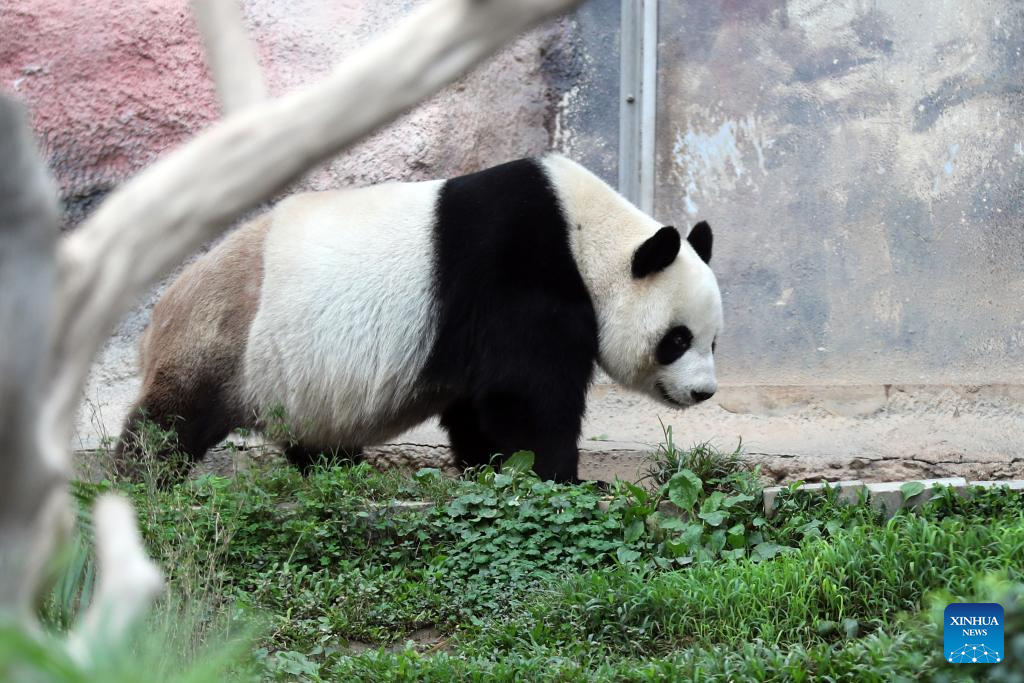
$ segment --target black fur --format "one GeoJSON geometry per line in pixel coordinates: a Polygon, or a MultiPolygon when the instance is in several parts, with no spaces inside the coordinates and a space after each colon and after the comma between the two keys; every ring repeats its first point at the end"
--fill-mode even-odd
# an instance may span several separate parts
{"type": "Polygon", "coordinates": [[[660,271],[669,266],[677,258],[681,243],[681,238],[678,231],[673,226],[665,226],[637,248],[632,259],[632,276],[637,279],[643,278],[660,271]]]}
{"type": "Polygon", "coordinates": [[[507,456],[517,450],[535,451],[535,471],[544,479],[576,481],[579,438],[587,388],[599,352],[595,311],[570,249],[567,224],[557,198],[538,161],[521,160],[446,181],[438,199],[435,241],[435,294],[440,310],[438,334],[423,375],[423,385],[453,397],[441,415],[459,463],[465,467],[487,462],[494,453],[507,456]]]}
{"type": "Polygon", "coordinates": [[[687,240],[694,249],[697,254],[705,263],[709,263],[712,253],[713,235],[709,224],[705,221],[701,221],[694,226],[688,235],[687,240]]]}
{"type": "Polygon", "coordinates": [[[690,347],[692,343],[693,337],[692,333],[688,327],[684,326],[677,326],[672,328],[663,336],[655,350],[655,357],[658,363],[662,365],[668,365],[679,359],[690,347]]]}
{"type": "MultiPolygon", "coordinates": [[[[126,478],[141,480],[145,469],[144,459],[148,455],[163,463],[155,467],[158,482],[161,486],[168,485],[184,477],[193,463],[202,460],[208,449],[226,437],[234,427],[246,424],[244,413],[236,407],[231,392],[227,390],[222,379],[200,371],[184,378],[158,370],[156,380],[143,397],[130,411],[117,444],[112,463],[116,472],[126,478]],[[147,422],[165,434],[154,439],[147,437],[147,422]]],[[[228,366],[231,372],[237,371],[236,367],[228,366]]]]}

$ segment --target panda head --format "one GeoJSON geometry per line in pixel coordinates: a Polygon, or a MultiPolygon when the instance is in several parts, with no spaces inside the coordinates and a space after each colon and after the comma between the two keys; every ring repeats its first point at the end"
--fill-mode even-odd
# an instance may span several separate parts
{"type": "Polygon", "coordinates": [[[717,337],[722,332],[723,320],[721,298],[717,281],[709,265],[713,237],[709,224],[702,222],[694,226],[684,241],[675,227],[661,227],[633,248],[628,281],[616,287],[607,315],[601,316],[600,359],[602,367],[617,381],[674,407],[685,408],[709,399],[717,389],[714,358],[717,337]]]}

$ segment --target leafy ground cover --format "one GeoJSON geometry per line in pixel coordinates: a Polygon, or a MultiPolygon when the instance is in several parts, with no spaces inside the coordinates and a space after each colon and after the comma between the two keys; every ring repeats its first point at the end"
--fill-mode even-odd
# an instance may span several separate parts
{"type": "MultiPolygon", "coordinates": [[[[283,464],[252,470],[233,479],[209,476],[164,489],[144,484],[76,484],[83,511],[98,492],[119,487],[134,499],[149,549],[167,571],[170,590],[128,648],[98,657],[98,668],[85,670],[11,627],[0,628],[0,677],[15,680],[339,680],[510,680],[599,681],[720,680],[1019,680],[1024,674],[1024,501],[1010,490],[979,491],[968,501],[945,490],[923,510],[883,519],[867,505],[842,506],[832,496],[807,497],[794,490],[784,492],[773,518],[761,514],[758,473],[744,468],[737,453],[721,454],[706,444],[679,450],[668,431],[666,443],[654,457],[647,486],[616,484],[609,495],[590,485],[565,486],[539,481],[528,472],[531,456],[519,453],[500,472],[486,467],[458,481],[426,468],[413,476],[376,472],[366,465],[318,468],[305,478],[283,464]],[[1007,608],[1007,658],[1000,666],[950,668],[941,659],[941,608],[952,599],[1001,600],[1007,608]],[[415,510],[392,504],[396,500],[427,501],[415,510]],[[428,630],[430,639],[406,640],[428,630]]],[[[58,633],[89,598],[93,569],[85,542],[65,560],[41,615],[58,633]]],[[[88,518],[82,517],[83,539],[89,535],[88,518]]]]}

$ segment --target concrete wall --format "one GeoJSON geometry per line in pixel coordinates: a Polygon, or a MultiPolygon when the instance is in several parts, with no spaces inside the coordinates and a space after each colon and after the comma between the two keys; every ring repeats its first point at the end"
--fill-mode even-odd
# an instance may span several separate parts
{"type": "MultiPolygon", "coordinates": [[[[0,87],[21,97],[29,106],[51,168],[57,175],[72,224],[81,219],[109,189],[217,119],[218,112],[186,0],[79,0],[20,0],[0,5],[0,87]]],[[[353,150],[342,155],[302,183],[306,189],[455,175],[557,146],[569,147],[575,138],[568,126],[586,108],[587,78],[580,79],[587,65],[575,20],[568,18],[532,32],[470,75],[353,150]]],[[[243,4],[248,27],[257,45],[272,93],[281,93],[316,79],[418,3],[405,0],[246,0],[243,4]]]]}
{"type": "Polygon", "coordinates": [[[724,380],[752,384],[1024,384],[1024,4],[1011,0],[759,0],[751,2],[661,1],[657,213],[664,221],[706,219],[719,230],[715,264],[723,286],[728,332],[718,343],[724,380]]]}
{"type": "MultiPolygon", "coordinates": [[[[644,464],[642,453],[662,439],[661,422],[674,426],[677,443],[711,440],[730,448],[743,438],[747,454],[773,478],[899,478],[954,475],[997,478],[1024,474],[1022,388],[967,384],[1024,385],[1022,183],[1021,4],[1003,0],[973,2],[772,0],[733,2],[661,0],[657,216],[677,226],[708,218],[717,230],[714,264],[722,280],[728,332],[719,342],[718,366],[724,385],[715,400],[683,414],[606,384],[593,387],[583,437],[583,476],[633,476],[644,464]]],[[[217,108],[185,0],[19,0],[0,4],[0,88],[24,98],[62,191],[70,229],[116,185],[217,118],[217,108]]],[[[614,183],[618,173],[619,0],[588,0],[575,15],[530,33],[472,74],[300,182],[306,189],[449,176],[550,149],[564,150],[614,183]]],[[[404,0],[243,0],[245,15],[274,93],[314,80],[416,3],[404,0]]],[[[159,287],[122,323],[94,367],[78,422],[79,446],[86,449],[115,434],[137,388],[136,343],[159,287]]],[[[431,421],[380,452],[395,461],[438,464],[446,457],[444,433],[431,421]]]]}

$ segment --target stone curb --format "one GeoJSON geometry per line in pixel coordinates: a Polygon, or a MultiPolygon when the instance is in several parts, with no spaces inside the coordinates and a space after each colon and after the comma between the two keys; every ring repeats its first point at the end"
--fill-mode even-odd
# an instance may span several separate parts
{"type": "MultiPolygon", "coordinates": [[[[656,512],[666,517],[679,517],[686,518],[688,514],[667,500],[661,500],[656,508],[656,512]]],[[[597,501],[597,506],[600,511],[607,513],[613,501],[608,498],[602,498],[597,501]]]]}
{"type": "MultiPolygon", "coordinates": [[[[867,488],[863,481],[857,480],[844,480],[836,482],[826,482],[801,485],[798,490],[822,493],[826,486],[840,489],[838,493],[838,500],[848,504],[858,503],[861,491],[867,488]]],[[[763,507],[769,516],[773,513],[776,499],[779,493],[789,487],[776,486],[763,488],[763,507]]]]}
{"type": "MultiPolygon", "coordinates": [[[[1006,487],[1013,491],[1024,491],[1024,480],[990,481],[968,481],[960,477],[914,480],[891,482],[865,483],[859,480],[846,480],[834,482],[821,482],[802,485],[795,490],[818,495],[823,494],[826,488],[838,489],[836,501],[845,504],[857,504],[863,496],[878,510],[891,517],[902,507],[919,507],[935,496],[934,486],[938,485],[955,489],[959,495],[969,496],[974,488],[993,488],[1006,487]],[[905,500],[902,487],[909,483],[920,483],[925,487],[922,492],[905,500]]],[[[394,500],[395,501],[370,503],[367,510],[374,517],[385,517],[406,513],[422,513],[434,507],[435,503],[426,501],[394,500]]],[[[763,507],[768,517],[775,513],[775,503],[780,492],[788,487],[776,486],[763,489],[763,507]]],[[[664,516],[687,516],[668,500],[661,500],[656,510],[664,516]]],[[[611,499],[600,499],[597,507],[606,513],[610,508],[611,499]]]]}
{"type": "MultiPolygon", "coordinates": [[[[1024,480],[990,481],[967,481],[960,477],[914,480],[893,482],[865,483],[859,480],[846,480],[834,482],[821,482],[801,485],[795,490],[818,495],[824,494],[826,487],[837,490],[836,501],[845,504],[857,504],[865,497],[875,509],[891,517],[902,507],[918,508],[935,496],[934,487],[938,485],[955,489],[959,495],[970,496],[973,488],[993,488],[1006,487],[1011,490],[1024,492],[1024,480]],[[920,483],[925,487],[922,492],[904,500],[902,487],[909,483],[920,483]]],[[[411,500],[394,500],[386,502],[371,502],[366,509],[371,519],[379,519],[407,513],[422,514],[435,506],[434,502],[411,500]]],[[[776,486],[763,489],[763,506],[768,518],[774,514],[776,501],[780,492],[789,487],[776,486]]],[[[681,517],[685,519],[689,516],[669,501],[661,500],[656,511],[665,517],[681,517]]],[[[607,512],[612,501],[608,499],[599,499],[597,505],[600,511],[607,512]]],[[[279,507],[288,508],[295,504],[287,504],[279,507]]]]}
{"type": "Polygon", "coordinates": [[[372,502],[366,507],[371,519],[380,519],[408,513],[422,514],[435,507],[436,503],[429,501],[405,500],[395,500],[387,502],[372,502]]]}
{"type": "MultiPolygon", "coordinates": [[[[865,483],[859,480],[814,483],[800,486],[796,490],[819,494],[824,492],[826,487],[838,489],[837,501],[846,504],[856,504],[864,494],[873,507],[891,517],[902,507],[919,507],[935,496],[934,486],[939,485],[955,489],[959,495],[971,495],[972,489],[979,487],[986,488],[1006,487],[1014,491],[1024,491],[1024,480],[992,481],[968,481],[961,477],[914,480],[891,482],[865,483]],[[904,500],[903,487],[911,483],[920,483],[925,487],[922,492],[904,500]]],[[[789,487],[776,486],[763,489],[763,506],[767,515],[771,516],[775,511],[775,505],[780,492],[789,487]]]]}

